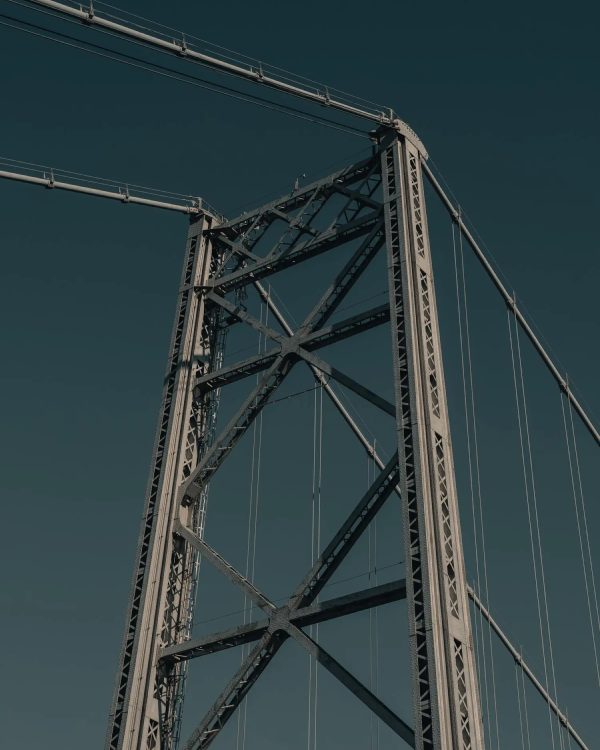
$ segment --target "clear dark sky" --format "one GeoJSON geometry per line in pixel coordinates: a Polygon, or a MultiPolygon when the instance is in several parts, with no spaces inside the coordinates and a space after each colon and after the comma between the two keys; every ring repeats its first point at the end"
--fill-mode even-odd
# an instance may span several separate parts
{"type": "MultiPolygon", "coordinates": [[[[0,182],[2,265],[0,301],[4,358],[1,374],[2,591],[0,707],[2,746],[21,749],[76,750],[101,747],[109,709],[186,234],[186,217],[8,182],[0,182]]],[[[598,261],[598,4],[585,2],[411,3],[306,2],[300,5],[268,2],[164,3],[121,0],[123,8],[391,107],[415,129],[520,298],[596,415],[600,413],[597,336],[598,261]]],[[[321,173],[328,165],[360,158],[369,142],[102,59],[0,26],[1,87],[0,152],[1,156],[201,196],[231,218],[272,191],[286,192],[299,174],[321,173]]],[[[504,305],[470,259],[467,268],[490,597],[495,612],[543,675],[504,305]]],[[[598,688],[557,388],[525,345],[524,362],[558,692],[581,733],[597,749],[598,688]]],[[[290,591],[310,560],[313,393],[271,407],[264,420],[263,468],[271,455],[273,469],[263,473],[256,582],[274,599],[290,591]]],[[[429,194],[430,222],[469,576],[474,564],[450,223],[429,194]]],[[[247,749],[306,748],[308,661],[290,646],[249,702],[247,749]]],[[[365,460],[326,405],[323,469],[324,540],[367,483],[365,460]]],[[[243,568],[251,442],[247,441],[235,469],[220,479],[211,496],[207,539],[243,568]]],[[[371,747],[368,715],[325,676],[320,687],[318,748],[342,745],[354,750],[371,747]]],[[[410,717],[404,608],[391,604],[381,626],[381,693],[404,717],[410,717]]],[[[185,728],[190,731],[237,663],[237,653],[193,665],[185,728]]],[[[357,356],[347,347],[334,356],[384,395],[390,394],[386,332],[381,328],[357,356]]],[[[359,615],[340,634],[323,627],[323,642],[362,679],[368,681],[368,616],[359,615]]],[[[512,663],[495,644],[501,749],[521,748],[512,663]]],[[[204,622],[241,608],[239,599],[207,571],[206,596],[198,609],[198,633],[236,624],[236,618],[204,622]]],[[[598,554],[597,449],[580,429],[578,442],[592,548],[598,554]]],[[[398,509],[391,504],[381,537],[381,565],[398,563],[403,554],[398,509]]],[[[84,28],[63,26],[5,0],[0,0],[1,23],[15,16],[105,44],[84,28]]],[[[552,747],[543,704],[528,692],[532,749],[552,747]]],[[[307,304],[302,289],[285,278],[276,288],[299,314],[307,304]]],[[[356,299],[380,292],[386,282],[372,274],[356,299]]],[[[366,571],[366,545],[350,565],[348,576],[366,571]]],[[[312,270],[329,280],[337,265],[323,259],[312,270]]],[[[311,387],[310,377],[302,372],[285,392],[311,387]]],[[[371,422],[383,446],[390,436],[387,424],[371,422]]],[[[382,730],[381,748],[401,745],[382,730]]],[[[236,747],[234,725],[220,746],[236,747]]],[[[236,86],[199,69],[198,74],[236,86]]]]}

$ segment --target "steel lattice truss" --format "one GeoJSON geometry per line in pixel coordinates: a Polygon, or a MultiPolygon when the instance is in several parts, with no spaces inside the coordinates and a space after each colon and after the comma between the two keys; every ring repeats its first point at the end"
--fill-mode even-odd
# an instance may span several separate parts
{"type": "Polygon", "coordinates": [[[125,635],[107,739],[107,749],[171,750],[178,744],[187,664],[195,658],[252,642],[256,644],[184,745],[185,750],[209,747],[287,639],[295,640],[412,748],[483,749],[468,607],[422,183],[420,147],[393,131],[383,131],[371,157],[231,221],[219,224],[209,213],[192,219],[125,635]],[[203,540],[208,484],[295,366],[305,363],[381,471],[286,603],[278,608],[203,540]],[[398,716],[307,634],[304,627],[402,599],[407,600],[413,684],[414,727],[398,716]],[[406,579],[326,601],[317,601],[320,593],[393,492],[402,499],[406,579]],[[265,278],[341,246],[350,246],[351,256],[303,322],[294,331],[260,282],[265,278]],[[390,322],[396,402],[388,401],[320,357],[324,347],[390,322]],[[264,619],[200,638],[190,639],[200,557],[205,559],[264,612],[264,619]],[[397,421],[398,451],[385,466],[328,385],[331,379],[355,393],[397,421]],[[332,324],[330,320],[376,256],[386,248],[390,302],[332,324]],[[222,366],[226,331],[233,325],[248,326],[271,342],[269,350],[226,367],[222,366]],[[254,375],[257,382],[223,430],[216,433],[217,409],[224,387],[254,375]],[[285,333],[280,333],[250,314],[243,303],[247,288],[254,287],[285,333]],[[260,255],[258,245],[277,222],[284,227],[279,237],[260,255]],[[324,229],[321,221],[332,198],[344,204],[324,229]]]}

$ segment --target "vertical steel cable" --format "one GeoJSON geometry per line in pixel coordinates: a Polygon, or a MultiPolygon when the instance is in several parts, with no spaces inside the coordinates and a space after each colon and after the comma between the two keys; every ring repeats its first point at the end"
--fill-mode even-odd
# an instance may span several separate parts
{"type": "MultiPolygon", "coordinates": [[[[477,430],[472,364],[466,284],[462,238],[462,232],[459,224],[459,239],[465,324],[466,345],[468,360],[472,426],[473,430],[473,443],[475,451],[475,465],[481,537],[482,556],[486,599],[489,607],[489,592],[483,511],[477,430]]],[[[488,636],[490,659],[490,665],[492,677],[492,691],[493,695],[497,750],[500,748],[499,729],[495,672],[493,650],[492,629],[488,621],[488,636]]]]}
{"type": "Polygon", "coordinates": [[[591,601],[585,557],[581,525],[573,467],[573,463],[568,433],[566,416],[564,406],[564,400],[562,394],[559,394],[564,428],[571,483],[572,488],[575,512],[578,534],[586,596],[590,621],[591,632],[595,664],[598,682],[600,687],[600,673],[597,650],[595,632],[595,625],[593,618],[591,601]]]}
{"type": "MultiPolygon", "coordinates": [[[[518,423],[526,502],[532,557],[538,615],[543,661],[546,692],[549,694],[549,686],[546,654],[545,637],[542,618],[536,555],[535,550],[528,477],[523,436],[523,430],[517,376],[510,313],[507,309],[507,317],[515,393],[518,423]]],[[[548,704],[548,713],[552,747],[555,748],[554,729],[551,710],[548,704]]],[[[515,319],[515,329],[518,324],[515,319]]]]}
{"type": "MultiPolygon", "coordinates": [[[[378,608],[369,608],[369,689],[377,697],[379,692],[379,650],[378,627],[378,608]]],[[[377,528],[377,515],[368,527],[368,587],[378,586],[378,551],[377,528]]],[[[380,720],[370,713],[370,746],[372,750],[380,748],[380,720]]],[[[367,488],[371,487],[371,482],[375,481],[376,465],[368,456],[368,467],[373,466],[373,472],[372,479],[369,469],[367,488]]],[[[373,448],[375,453],[377,452],[377,442],[374,438],[373,448]]]]}
{"type": "MultiPolygon", "coordinates": [[[[263,426],[263,411],[261,410],[258,419],[254,423],[253,438],[250,505],[246,565],[246,579],[254,583],[255,573],[256,551],[258,512],[261,465],[263,426]],[[256,447],[257,423],[258,421],[258,447],[256,447]]],[[[244,697],[243,713],[242,750],[246,747],[247,720],[249,696],[244,697]]],[[[259,333],[258,354],[266,351],[268,342],[267,337],[259,333]]],[[[263,322],[263,307],[265,324],[268,325],[269,309],[268,302],[263,305],[261,300],[260,321],[263,322]]],[[[250,602],[248,620],[252,623],[254,602],[250,602]]],[[[241,710],[238,715],[238,729],[236,746],[239,750],[240,718],[241,710]]],[[[250,650],[249,644],[245,653],[242,647],[242,661],[250,650]]],[[[246,622],[246,596],[244,602],[244,625],[246,622]]],[[[257,384],[260,376],[257,373],[257,384]]],[[[268,299],[271,291],[269,286],[268,299]]]]}
{"type": "MultiPolygon", "coordinates": [[[[316,471],[317,461],[316,457],[317,451],[317,392],[315,389],[314,394],[313,425],[313,464],[312,487],[311,526],[311,568],[314,564],[315,558],[315,513],[316,491],[316,471]]],[[[307,750],[311,750],[312,724],[312,696],[313,674],[313,658],[311,654],[309,657],[309,681],[308,706],[307,750]]],[[[310,638],[314,635],[312,624],[309,629],[310,638]]]]}
{"type": "MultiPolygon", "coordinates": [[[[245,578],[249,580],[251,567],[250,566],[252,543],[252,532],[254,513],[254,496],[256,461],[257,427],[257,420],[255,420],[253,426],[253,436],[251,466],[250,491],[248,518],[246,563],[245,570],[245,578]]],[[[236,743],[236,750],[239,750],[240,744],[240,735],[242,735],[242,748],[245,744],[246,724],[246,714],[247,700],[244,698],[244,705],[238,712],[236,743]],[[242,729],[242,717],[243,719],[243,732],[242,729]]],[[[246,625],[248,614],[248,597],[244,594],[243,620],[243,624],[246,625]]],[[[241,664],[247,656],[247,651],[249,647],[244,644],[241,650],[241,664]]],[[[258,338],[258,354],[262,353],[262,335],[259,331],[258,338]]],[[[262,324],[264,306],[261,300],[260,315],[260,321],[262,324]]],[[[258,385],[259,376],[257,373],[256,382],[258,385]]]]}
{"type": "Polygon", "coordinates": [[[588,529],[587,515],[584,497],[579,458],[576,435],[573,417],[573,412],[570,395],[570,389],[567,393],[568,397],[570,420],[575,459],[576,459],[576,464],[580,494],[582,511],[589,563],[591,580],[596,612],[597,625],[600,632],[600,613],[598,605],[598,600],[595,579],[594,568],[588,529]]]}
{"type": "MultiPolygon", "coordinates": [[[[479,610],[476,608],[473,614],[474,636],[477,671],[478,675],[482,675],[479,638],[478,625],[478,618],[480,614],[479,610]]],[[[482,681],[480,678],[477,680],[480,705],[483,706],[482,681]]],[[[476,592],[477,590],[477,583],[475,579],[473,581],[473,587],[476,592]]]]}
{"type": "MultiPolygon", "coordinates": [[[[517,348],[523,404],[523,410],[528,453],[536,531],[539,554],[541,579],[547,631],[551,670],[555,701],[558,705],[558,699],[553,650],[545,576],[537,500],[537,494],[534,474],[526,396],[518,326],[515,320],[515,333],[517,348]]],[[[564,746],[563,737],[560,722],[557,717],[559,742],[562,749],[564,746]]]]}
{"type": "MultiPolygon", "coordinates": [[[[568,750],[571,750],[571,733],[569,732],[567,732],[568,746],[568,750]]],[[[569,723],[568,714],[568,710],[567,708],[566,713],[567,723],[569,723]]]]}
{"type": "MultiPolygon", "coordinates": [[[[375,688],[375,696],[379,697],[379,641],[378,618],[378,607],[375,607],[375,688]]],[[[375,586],[378,586],[378,572],[377,568],[378,560],[377,518],[377,514],[374,519],[374,568],[375,586]]],[[[377,750],[380,750],[380,720],[377,716],[376,723],[376,744],[377,750]]]]}
{"type": "Polygon", "coordinates": [[[515,676],[517,693],[518,707],[519,723],[520,729],[522,750],[525,750],[525,743],[523,723],[523,718],[521,704],[521,693],[519,681],[518,668],[518,664],[515,660],[515,676]]]}
{"type": "MultiPolygon", "coordinates": [[[[467,383],[464,348],[461,305],[460,300],[460,289],[454,223],[451,222],[456,291],[457,309],[461,362],[464,407],[465,411],[465,423],[470,486],[471,504],[473,527],[476,569],[477,589],[481,591],[480,582],[481,578],[480,574],[479,547],[476,515],[475,494],[473,476],[471,435],[467,391],[467,383]]],[[[491,744],[491,728],[490,707],[485,650],[483,635],[483,623],[482,625],[482,661],[484,681],[484,690],[487,720],[488,736],[491,744]]]]}
{"type": "MultiPolygon", "coordinates": [[[[369,608],[369,688],[372,693],[373,691],[373,608],[369,608]]],[[[372,577],[372,524],[369,524],[368,529],[368,588],[372,588],[373,584],[372,577]]],[[[370,750],[374,750],[374,717],[373,712],[370,712],[370,750]]],[[[371,463],[369,455],[367,453],[367,464],[368,468],[367,481],[367,491],[371,484],[371,478],[370,469],[371,463]]],[[[375,475],[375,466],[373,473],[375,475]]]]}
{"type": "MultiPolygon", "coordinates": [[[[319,394],[319,402],[320,406],[319,415],[319,448],[318,491],[317,514],[317,539],[316,550],[317,558],[320,554],[321,548],[321,502],[322,480],[322,451],[323,429],[323,391],[322,388],[314,392],[319,394]]],[[[315,662],[315,688],[314,711],[314,733],[313,750],[317,750],[317,729],[318,707],[318,662],[315,662]]],[[[319,637],[319,624],[317,623],[315,627],[315,639],[318,644],[319,637]]],[[[318,604],[319,597],[315,600],[318,604]]]]}
{"type": "Polygon", "coordinates": [[[524,712],[526,733],[528,745],[528,750],[531,750],[531,744],[529,724],[528,713],[527,700],[526,689],[525,676],[524,671],[522,667],[523,660],[522,655],[522,647],[521,650],[521,679],[523,698],[524,712]]]}
{"type": "MultiPolygon", "coordinates": [[[[311,564],[313,564],[320,554],[321,538],[321,496],[322,474],[322,445],[323,423],[323,398],[322,387],[314,390],[313,448],[312,516],[311,531],[311,564]]],[[[318,679],[318,664],[315,660],[313,669],[313,659],[311,655],[309,663],[309,698],[308,721],[308,750],[316,750],[317,744],[318,679]],[[314,699],[313,696],[313,684],[314,686],[314,699]]],[[[318,642],[318,624],[310,627],[309,633],[312,638],[314,627],[315,641],[318,642]]]]}

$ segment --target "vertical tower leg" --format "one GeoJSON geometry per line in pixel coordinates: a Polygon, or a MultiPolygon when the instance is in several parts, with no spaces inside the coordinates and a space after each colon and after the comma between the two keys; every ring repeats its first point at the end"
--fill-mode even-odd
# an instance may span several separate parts
{"type": "Polygon", "coordinates": [[[382,135],[381,148],[396,408],[403,516],[408,611],[416,743],[417,750],[484,750],[483,733],[476,679],[448,417],[423,190],[419,149],[408,140],[392,132],[382,135]]]}
{"type": "MultiPolygon", "coordinates": [[[[203,234],[213,220],[207,215],[192,218],[188,238],[161,406],[124,634],[106,740],[106,750],[165,750],[171,747],[177,734],[185,674],[181,665],[174,665],[169,672],[157,673],[156,655],[159,648],[179,643],[189,636],[198,564],[197,555],[178,536],[174,542],[172,531],[173,516],[178,506],[175,501],[177,488],[192,470],[210,438],[218,395],[214,392],[201,405],[193,401],[193,380],[215,366],[220,350],[220,320],[217,312],[205,313],[204,304],[193,289],[214,274],[217,259],[213,258],[210,243],[203,234]]],[[[201,536],[203,529],[206,497],[204,493],[188,508],[191,518],[190,524],[201,536]]]]}

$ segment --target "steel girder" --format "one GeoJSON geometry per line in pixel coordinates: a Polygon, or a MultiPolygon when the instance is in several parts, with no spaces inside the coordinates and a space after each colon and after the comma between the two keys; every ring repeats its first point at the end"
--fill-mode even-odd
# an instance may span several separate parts
{"type": "Polygon", "coordinates": [[[411,746],[438,750],[483,748],[474,674],[452,463],[418,153],[398,135],[385,134],[375,155],[220,226],[192,223],[183,278],[151,480],[161,491],[149,495],[127,629],[107,742],[107,750],[176,750],[187,664],[196,657],[246,643],[257,644],[187,742],[184,750],[198,750],[211,744],[282,645],[290,637],[311,654],[411,746]],[[209,482],[295,365],[305,361],[382,472],[287,603],[277,608],[203,541],[204,520],[209,482]],[[413,669],[415,727],[414,731],[306,634],[302,627],[407,597],[413,669]],[[406,580],[318,604],[315,599],[392,491],[402,496],[405,533],[406,580]],[[260,283],[260,279],[351,242],[354,248],[350,258],[297,330],[293,332],[260,283]],[[325,346],[391,321],[397,402],[391,404],[314,353],[325,346]],[[199,556],[208,561],[266,612],[266,620],[190,641],[199,556]],[[396,419],[399,437],[399,452],[385,467],[345,410],[327,382],[332,377],[396,419]],[[385,243],[387,248],[390,302],[333,324],[328,321],[385,243]],[[226,327],[235,323],[251,326],[271,342],[272,349],[227,367],[221,366],[226,327]],[[221,388],[258,372],[258,382],[219,435],[215,435],[216,413],[221,388]],[[241,304],[246,286],[255,287],[284,330],[284,336],[252,316],[241,304]],[[344,205],[323,229],[324,210],[333,195],[344,205]],[[283,226],[281,236],[264,251],[266,234],[277,221],[283,226]]]}
{"type": "Polygon", "coordinates": [[[385,133],[380,145],[385,209],[393,363],[396,399],[400,487],[402,498],[410,648],[411,654],[416,748],[448,750],[483,750],[484,741],[476,678],[446,398],[419,152],[409,141],[385,133]]]}
{"type": "MultiPolygon", "coordinates": [[[[161,691],[154,691],[157,680],[155,652],[157,644],[172,645],[188,637],[190,600],[194,597],[194,563],[183,546],[173,539],[171,527],[176,489],[197,460],[197,454],[206,447],[214,422],[215,398],[206,398],[201,408],[193,399],[192,390],[195,379],[220,364],[219,317],[205,310],[205,302],[194,293],[194,287],[217,272],[218,256],[213,257],[211,245],[204,232],[212,226],[210,217],[200,216],[192,219],[188,237],[155,444],[120,657],[106,738],[106,750],[145,747],[159,738],[159,722],[162,718],[163,746],[175,741],[185,673],[180,667],[171,669],[166,679],[161,679],[161,691]],[[175,451],[173,445],[181,445],[183,450],[175,451]]],[[[194,506],[195,525],[200,527],[204,510],[201,505],[204,496],[194,506]]]]}

